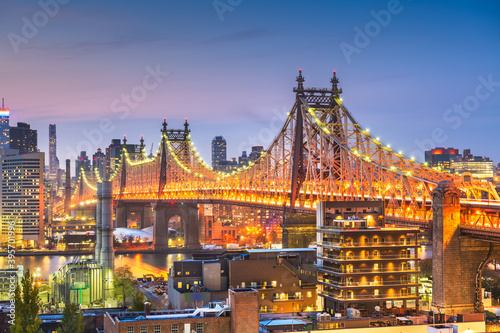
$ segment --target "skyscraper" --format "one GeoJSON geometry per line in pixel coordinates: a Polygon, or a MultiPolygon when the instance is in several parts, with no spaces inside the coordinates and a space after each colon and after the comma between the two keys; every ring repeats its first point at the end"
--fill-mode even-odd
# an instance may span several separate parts
{"type": "Polygon", "coordinates": [[[91,163],[89,159],[88,158],[86,151],[81,151],[80,154],[75,161],[75,176],[78,182],[80,175],[81,168],[82,170],[82,167],[84,171],[90,171],[91,169],[91,163]]]}
{"type": "Polygon", "coordinates": [[[2,97],[2,106],[0,109],[0,148],[9,148],[9,144],[10,138],[9,132],[10,128],[9,123],[10,110],[4,107],[4,100],[2,97]]]}
{"type": "Polygon", "coordinates": [[[0,169],[1,181],[0,185],[1,193],[0,198],[1,224],[1,230],[3,241],[8,234],[9,230],[9,223],[14,223],[16,228],[16,244],[19,245],[35,247],[44,243],[44,170],[45,164],[44,153],[31,153],[20,155],[9,150],[7,153],[3,153],[3,148],[0,152],[0,169]]]}
{"type": "Polygon", "coordinates": [[[59,162],[56,155],[56,125],[54,124],[49,124],[49,179],[54,180],[57,178],[57,172],[59,168],[59,162]]]}
{"type": "Polygon", "coordinates": [[[23,154],[27,152],[37,152],[37,131],[30,129],[30,125],[22,122],[18,122],[16,127],[11,127],[9,132],[10,136],[10,148],[19,150],[19,154],[23,154]]]}
{"type": "Polygon", "coordinates": [[[226,154],[227,147],[226,140],[221,136],[216,136],[212,141],[212,167],[216,170],[218,170],[218,168],[221,163],[221,162],[226,161],[226,154]]]}
{"type": "Polygon", "coordinates": [[[92,161],[93,167],[92,165],[93,170],[98,172],[101,179],[105,179],[106,175],[106,157],[104,153],[102,152],[101,148],[98,148],[97,152],[93,155],[93,163],[92,161]]]}

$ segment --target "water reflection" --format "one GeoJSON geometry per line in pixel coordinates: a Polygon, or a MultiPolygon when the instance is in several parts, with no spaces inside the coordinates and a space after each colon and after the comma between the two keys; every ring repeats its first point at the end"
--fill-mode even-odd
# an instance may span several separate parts
{"type": "MultiPolygon", "coordinates": [[[[115,264],[116,268],[127,265],[131,267],[132,274],[137,277],[141,277],[145,274],[150,274],[167,276],[168,270],[175,260],[179,260],[188,259],[192,256],[188,254],[129,254],[125,255],[116,255],[115,264]]],[[[23,265],[24,269],[30,269],[31,273],[39,266],[42,279],[48,278],[50,274],[55,272],[65,264],[73,261],[74,256],[26,256],[22,257],[18,256],[16,259],[16,265],[23,265]]],[[[8,268],[8,257],[0,257],[0,268],[8,268]]],[[[82,261],[93,256],[82,256],[81,259],[82,261]]]]}

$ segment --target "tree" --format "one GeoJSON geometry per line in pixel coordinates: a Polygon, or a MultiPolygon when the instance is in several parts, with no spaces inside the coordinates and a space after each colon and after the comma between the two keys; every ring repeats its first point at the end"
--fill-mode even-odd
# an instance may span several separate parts
{"type": "Polygon", "coordinates": [[[128,307],[131,301],[133,295],[134,287],[134,279],[133,275],[131,271],[131,267],[127,265],[120,267],[115,270],[115,278],[116,294],[118,298],[121,296],[122,301],[125,307],[128,307]]]}
{"type": "Polygon", "coordinates": [[[143,312],[145,309],[145,304],[146,299],[142,292],[136,288],[133,295],[132,300],[132,306],[128,309],[131,311],[143,312]]]}
{"type": "Polygon", "coordinates": [[[422,259],[420,263],[420,277],[424,277],[431,278],[432,276],[432,259],[422,259]]]}
{"type": "Polygon", "coordinates": [[[15,303],[15,315],[14,324],[10,328],[11,333],[36,333],[40,331],[40,325],[42,321],[37,317],[40,309],[40,300],[38,296],[39,291],[29,270],[27,270],[24,275],[21,281],[21,286],[17,285],[15,289],[14,297],[15,303]]]}
{"type": "Polygon", "coordinates": [[[74,303],[68,303],[64,309],[63,316],[60,327],[55,331],[58,333],[84,333],[86,323],[83,320],[83,314],[78,311],[78,305],[74,303]]]}

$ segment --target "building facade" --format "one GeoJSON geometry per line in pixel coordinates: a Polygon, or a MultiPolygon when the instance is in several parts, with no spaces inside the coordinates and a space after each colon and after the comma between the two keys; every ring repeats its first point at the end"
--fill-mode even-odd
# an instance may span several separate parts
{"type": "Polygon", "coordinates": [[[56,180],[59,167],[59,161],[57,158],[56,132],[56,125],[54,124],[49,124],[49,179],[54,180],[56,180]]]}
{"type": "Polygon", "coordinates": [[[10,148],[19,150],[19,154],[23,154],[29,152],[37,152],[37,131],[31,129],[29,124],[21,122],[18,122],[16,127],[10,127],[9,133],[10,139],[10,148]]]}
{"type": "Polygon", "coordinates": [[[222,162],[226,161],[227,157],[227,144],[225,139],[221,136],[216,136],[212,141],[211,147],[212,153],[212,166],[214,170],[219,170],[219,166],[220,166],[222,162]]]}
{"type": "Polygon", "coordinates": [[[2,106],[0,109],[0,149],[5,148],[9,148],[10,136],[9,132],[10,132],[9,118],[10,116],[10,110],[4,107],[3,102],[3,98],[2,101],[2,106]]]}
{"type": "Polygon", "coordinates": [[[35,247],[44,243],[44,168],[45,162],[44,153],[32,153],[20,155],[13,153],[9,153],[0,156],[1,192],[1,198],[2,226],[1,230],[2,234],[2,240],[5,242],[8,232],[8,228],[10,224],[15,224],[16,228],[16,242],[18,246],[35,247]]]}
{"type": "Polygon", "coordinates": [[[370,316],[377,305],[384,314],[404,314],[418,311],[418,287],[419,259],[417,254],[419,229],[413,228],[399,228],[369,227],[366,219],[335,219],[335,213],[326,209],[326,202],[318,203],[317,236],[317,251],[318,281],[324,309],[331,314],[339,313],[346,314],[347,308],[355,308],[361,311],[361,316],[370,316]]]}
{"type": "Polygon", "coordinates": [[[452,162],[456,157],[460,156],[458,149],[452,148],[437,147],[437,148],[432,149],[425,152],[425,162],[431,167],[435,168],[439,168],[442,170],[449,170],[452,162]]]}

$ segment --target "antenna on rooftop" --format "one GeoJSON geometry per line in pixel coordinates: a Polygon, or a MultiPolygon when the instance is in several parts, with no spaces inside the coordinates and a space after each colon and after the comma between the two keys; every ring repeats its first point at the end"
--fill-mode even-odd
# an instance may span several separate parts
{"type": "Polygon", "coordinates": [[[4,98],[2,98],[2,109],[4,109],[4,98]]]}

